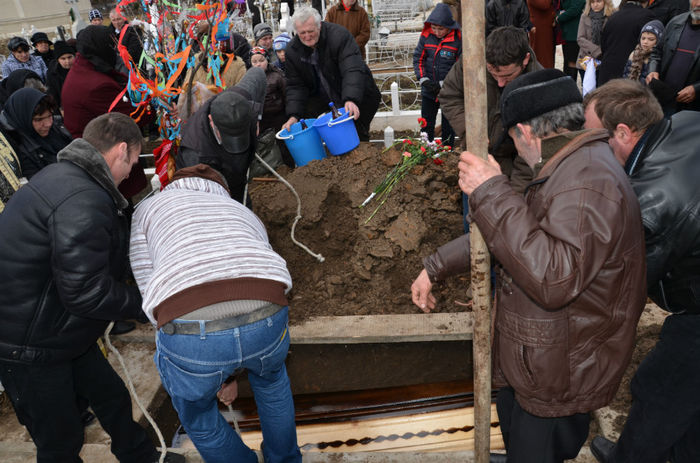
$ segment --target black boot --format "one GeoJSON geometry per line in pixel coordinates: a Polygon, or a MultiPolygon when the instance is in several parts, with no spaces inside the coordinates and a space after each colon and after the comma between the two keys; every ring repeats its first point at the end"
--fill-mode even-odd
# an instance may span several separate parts
{"type": "Polygon", "coordinates": [[[596,436],[592,441],[590,445],[591,452],[597,460],[601,463],[611,463],[612,459],[611,458],[615,448],[616,444],[613,442],[601,436],[596,436]]]}
{"type": "Polygon", "coordinates": [[[490,463],[506,463],[507,459],[507,455],[506,454],[494,453],[490,453],[489,460],[490,463]]]}

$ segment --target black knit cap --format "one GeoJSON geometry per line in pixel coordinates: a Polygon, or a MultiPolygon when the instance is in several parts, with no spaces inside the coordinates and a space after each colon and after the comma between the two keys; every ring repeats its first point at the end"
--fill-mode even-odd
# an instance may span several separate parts
{"type": "Polygon", "coordinates": [[[545,69],[538,71],[532,72],[521,75],[507,85],[503,91],[501,98],[501,115],[503,127],[507,130],[519,123],[525,122],[546,113],[573,103],[582,103],[582,96],[574,80],[567,76],[559,70],[553,69],[545,69]]]}

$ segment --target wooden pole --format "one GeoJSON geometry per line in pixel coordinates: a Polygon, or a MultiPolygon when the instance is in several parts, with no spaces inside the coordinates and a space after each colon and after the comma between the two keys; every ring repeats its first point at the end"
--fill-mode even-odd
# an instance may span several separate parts
{"type": "MultiPolygon", "coordinates": [[[[473,222],[470,227],[472,308],[474,315],[473,354],[475,409],[474,413],[475,429],[475,462],[480,463],[489,463],[490,446],[491,374],[491,307],[490,256],[482,236],[473,222]]],[[[484,0],[461,0],[462,29],[462,53],[466,138],[466,143],[469,150],[476,155],[487,159],[488,147],[485,47],[485,9],[484,0]]]]}

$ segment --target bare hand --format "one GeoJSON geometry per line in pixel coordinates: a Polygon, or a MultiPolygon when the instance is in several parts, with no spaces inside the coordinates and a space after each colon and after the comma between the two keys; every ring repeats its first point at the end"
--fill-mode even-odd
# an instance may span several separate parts
{"type": "Polygon", "coordinates": [[[356,104],[351,101],[347,101],[344,106],[346,113],[353,117],[354,120],[358,119],[360,115],[360,111],[356,104]]]}
{"type": "Polygon", "coordinates": [[[288,120],[282,127],[282,129],[286,129],[289,132],[291,132],[291,126],[299,121],[296,117],[293,116],[288,119],[288,120]]]}
{"type": "Polygon", "coordinates": [[[678,92],[677,96],[676,101],[680,103],[690,103],[694,101],[696,95],[695,88],[691,85],[684,88],[678,92]]]}
{"type": "Polygon", "coordinates": [[[491,155],[488,156],[488,160],[484,160],[468,151],[464,151],[460,156],[459,169],[459,186],[466,195],[471,195],[473,191],[483,183],[491,178],[501,174],[501,170],[499,165],[491,155]]]}
{"type": "Polygon", "coordinates": [[[434,296],[431,292],[432,284],[425,269],[423,269],[411,286],[412,298],[413,302],[424,312],[429,313],[436,305],[436,300],[434,296]]]}
{"type": "Polygon", "coordinates": [[[171,118],[178,118],[179,116],[179,112],[175,103],[173,103],[169,105],[166,105],[167,110],[170,115],[171,118]]]}
{"type": "Polygon", "coordinates": [[[659,73],[657,72],[651,72],[647,75],[646,79],[646,83],[647,85],[650,84],[653,79],[655,79],[659,80],[659,73]]]}
{"type": "Polygon", "coordinates": [[[230,405],[237,397],[238,393],[238,387],[237,380],[234,380],[229,383],[224,383],[220,389],[217,393],[217,397],[220,401],[226,405],[230,405]]]}

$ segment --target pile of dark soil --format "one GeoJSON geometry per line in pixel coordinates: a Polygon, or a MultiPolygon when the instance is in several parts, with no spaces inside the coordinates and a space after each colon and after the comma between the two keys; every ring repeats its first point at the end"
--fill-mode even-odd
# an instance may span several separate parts
{"type": "MultiPolygon", "coordinates": [[[[285,258],[293,279],[294,288],[290,294],[292,323],[297,323],[312,316],[413,313],[421,312],[411,302],[410,285],[422,268],[422,258],[462,233],[461,194],[457,184],[457,154],[446,157],[443,165],[427,164],[418,166],[393,190],[380,210],[369,222],[364,223],[379,203],[372,201],[364,208],[358,207],[402,157],[396,149],[383,153],[380,146],[362,143],[357,149],[346,155],[327,158],[293,170],[282,167],[278,171],[296,190],[302,201],[302,217],[296,228],[295,237],[316,253],[322,254],[326,260],[321,263],[293,243],[290,237],[290,229],[296,215],[296,200],[290,190],[280,182],[252,181],[250,189],[254,210],[266,225],[273,248],[285,258]]],[[[468,278],[462,276],[435,288],[438,305],[437,312],[457,312],[467,310],[461,303],[467,303],[468,278]]]]}

